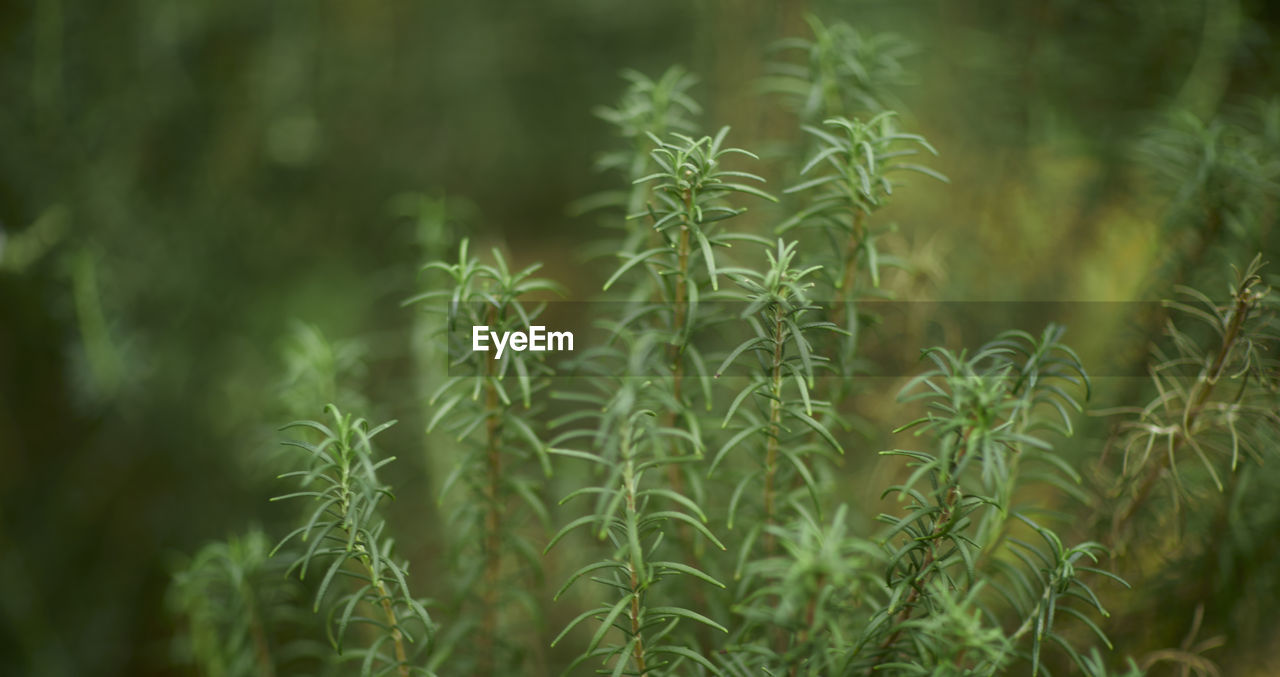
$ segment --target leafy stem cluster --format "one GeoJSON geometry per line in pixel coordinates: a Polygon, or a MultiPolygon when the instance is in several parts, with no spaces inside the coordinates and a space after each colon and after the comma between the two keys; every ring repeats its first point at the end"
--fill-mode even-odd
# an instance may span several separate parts
{"type": "MultiPolygon", "coordinates": [[[[387,429],[342,412],[361,398],[339,386],[347,372],[363,373],[358,344],[326,344],[316,329],[299,329],[290,353],[287,404],[300,410],[329,399],[328,420],[290,423],[297,491],[282,497],[308,508],[278,548],[300,579],[276,588],[262,580],[281,562],[264,554],[261,535],[202,550],[176,587],[192,623],[191,659],[215,673],[284,673],[276,608],[309,590],[333,647],[367,674],[538,674],[560,665],[612,675],[984,675],[1069,669],[1106,676],[1114,626],[1095,586],[1125,583],[1101,565],[1113,546],[1122,552],[1135,522],[1152,517],[1162,480],[1172,480],[1174,500],[1194,497],[1200,488],[1235,491],[1224,477],[1243,458],[1264,459],[1280,431],[1277,409],[1276,317],[1259,258],[1239,272],[1226,297],[1216,300],[1187,288],[1149,371],[1155,396],[1143,407],[1125,408],[1114,438],[1121,448],[1108,495],[1091,495],[1078,457],[1060,449],[1093,389],[1082,363],[1056,324],[1037,334],[1009,330],[974,351],[934,347],[922,353],[927,370],[904,386],[898,401],[919,415],[895,431],[920,441],[870,456],[847,424],[862,401],[851,397],[863,321],[854,304],[882,290],[882,268],[902,265],[877,242],[894,227],[880,216],[906,173],[948,180],[915,160],[937,152],[923,137],[901,132],[888,89],[901,81],[904,42],[812,20],[813,38],[779,45],[803,62],[778,62],[766,84],[795,105],[811,146],[789,153],[798,170],[782,212],[761,219],[781,240],[748,232],[745,203],[776,202],[759,174],[737,168],[761,157],[727,143],[729,128],[700,136],[690,73],[674,67],[655,79],[631,71],[621,103],[597,113],[616,128],[622,144],[598,163],[623,178],[619,187],[580,203],[626,233],[603,246],[618,262],[602,275],[605,298],[624,301],[619,315],[594,319],[610,338],[580,347],[556,372],[540,352],[472,350],[473,326],[497,334],[527,330],[548,316],[547,299],[563,290],[495,250],[482,261],[462,239],[456,259],[427,263],[428,289],[405,302],[433,312],[447,350],[429,379],[426,452],[447,467],[439,495],[450,557],[435,570],[448,598],[432,612],[448,619],[439,632],[409,585],[408,564],[396,558],[384,511],[391,492],[378,476],[393,459],[377,457],[371,440],[387,429]],[[860,514],[852,479],[836,466],[881,458],[891,506],[860,514]],[[1063,518],[1063,512],[1089,501],[1110,523],[1095,540],[1063,518]],[[575,605],[560,618],[545,605],[553,598],[575,605]],[[544,567],[560,590],[544,589],[544,567]]],[[[1275,177],[1253,153],[1191,192],[1221,218],[1255,220],[1275,177]],[[1248,219],[1229,210],[1230,184],[1255,201],[1248,219]]],[[[1192,166],[1219,138],[1207,132],[1188,150],[1171,141],[1161,151],[1192,166]]],[[[420,220],[444,224],[443,207],[415,201],[420,220]]],[[[414,544],[415,558],[435,560],[432,544],[414,544]]]]}
{"type": "Polygon", "coordinates": [[[545,528],[550,523],[540,487],[552,470],[546,446],[537,433],[541,408],[537,403],[552,371],[537,352],[505,351],[502,356],[472,351],[466,343],[472,327],[482,326],[495,333],[526,330],[536,323],[546,304],[529,304],[530,295],[561,292],[559,285],[534,276],[540,265],[513,271],[500,251],[494,250],[492,265],[468,255],[468,242],[464,240],[456,263],[431,262],[423,270],[443,274],[448,284],[406,300],[447,316],[445,339],[451,341],[450,376],[428,400],[434,409],[427,425],[428,432],[439,429],[451,436],[463,451],[441,488],[442,501],[460,483],[469,491],[454,513],[462,555],[456,565],[466,584],[454,590],[463,605],[477,598],[481,607],[479,628],[457,629],[454,633],[475,633],[474,655],[480,673],[489,674],[502,668],[503,661],[519,662],[518,647],[500,640],[517,636],[499,624],[504,605],[528,600],[525,590],[540,577],[541,565],[521,514],[535,514],[545,528]],[[523,576],[512,576],[510,555],[518,555],[523,576]],[[529,511],[511,509],[517,501],[529,511]],[[534,475],[529,466],[536,466],[541,472],[534,475]]]}
{"type": "Polygon", "coordinates": [[[897,132],[894,112],[886,111],[864,121],[838,117],[824,120],[824,128],[806,126],[805,130],[818,140],[819,148],[801,170],[801,175],[816,175],[787,189],[786,193],[807,193],[810,197],[806,205],[778,226],[779,233],[799,227],[818,228],[833,250],[842,252],[837,262],[827,269],[833,291],[833,318],[843,326],[847,303],[856,299],[855,283],[859,269],[865,269],[874,288],[880,287],[881,254],[875,240],[884,229],[870,229],[866,220],[884,205],[893,192],[892,175],[903,172],[915,172],[946,183],[946,177],[930,168],[907,160],[922,150],[936,156],[936,151],[922,136],[897,132]]]}
{"type": "MultiPolygon", "coordinates": [[[[763,272],[737,268],[732,275],[743,291],[737,299],[745,305],[739,317],[751,327],[751,336],[730,352],[717,372],[718,377],[734,364],[755,358],[748,384],[737,392],[723,419],[722,428],[739,419],[744,425],[719,449],[709,469],[713,474],[729,452],[750,439],[759,440],[762,449],[760,469],[745,475],[735,486],[729,508],[728,525],[732,527],[741,498],[756,481],[762,481],[762,519],[750,530],[745,542],[750,545],[763,532],[767,552],[773,552],[773,533],[767,529],[777,521],[780,467],[783,463],[817,501],[818,487],[805,458],[824,449],[806,439],[815,434],[831,449],[842,454],[844,450],[826,426],[813,417],[829,404],[811,396],[816,369],[828,360],[814,353],[811,336],[818,331],[835,329],[833,324],[816,319],[808,295],[811,284],[806,278],[820,267],[796,268],[797,244],[778,241],[774,250],[766,250],[769,265],[763,272]]],[[[785,496],[793,487],[783,486],[785,496]]]]}
{"type": "Polygon", "coordinates": [[[1067,547],[1055,531],[1041,525],[1034,508],[1015,503],[1021,476],[1018,467],[1032,462],[1044,469],[1038,476],[1052,486],[1067,487],[1082,480],[1070,465],[1056,455],[1041,431],[1071,434],[1071,411],[1081,410],[1075,391],[1089,385],[1077,355],[1061,342],[1062,328],[1050,326],[1039,338],[1022,332],[1008,332],[970,356],[938,348],[926,352],[936,368],[914,379],[904,390],[905,399],[927,402],[927,414],[901,428],[936,439],[936,451],[896,450],[884,453],[909,459],[914,470],[903,483],[889,488],[885,495],[896,495],[905,505],[905,515],[882,515],[889,547],[885,582],[890,597],[871,622],[864,653],[874,666],[935,665],[943,657],[949,671],[962,668],[990,675],[1020,651],[1017,643],[1030,633],[1031,672],[1039,673],[1042,641],[1052,638],[1084,667],[1080,653],[1055,628],[1055,617],[1064,612],[1094,629],[1105,644],[1106,636],[1082,611],[1061,602],[1076,597],[1105,617],[1107,613],[1081,573],[1110,576],[1093,565],[1105,550],[1093,541],[1067,547]],[[919,619],[953,612],[955,600],[945,591],[962,591],[990,628],[1000,628],[1002,613],[977,590],[989,584],[1021,622],[1011,634],[992,633],[984,646],[942,646],[913,631],[919,619]],[[1010,516],[1041,538],[1040,547],[1011,531],[1010,516]]]}
{"type": "Polygon", "coordinates": [[[554,448],[553,453],[589,461],[602,467],[606,481],[571,492],[561,503],[580,498],[595,497],[593,511],[568,523],[550,540],[547,551],[575,530],[587,529],[600,540],[607,540],[614,550],[609,558],[586,565],[571,574],[556,596],[560,597],[576,582],[589,574],[609,573],[608,578],[591,578],[616,593],[612,599],[575,617],[556,638],[557,643],[582,622],[594,617],[600,624],[575,664],[597,658],[613,674],[673,674],[684,663],[694,663],[714,672],[715,668],[708,658],[689,646],[676,631],[681,623],[694,622],[727,633],[722,624],[684,606],[652,604],[663,579],[674,576],[688,577],[722,589],[724,585],[699,569],[681,562],[662,558],[660,549],[668,524],[681,524],[723,551],[725,547],[705,525],[708,517],[694,501],[671,489],[645,482],[645,476],[681,460],[667,455],[667,437],[689,438],[687,431],[658,425],[656,411],[635,408],[641,394],[624,385],[600,413],[585,414],[598,422],[598,429],[565,433],[556,442],[586,437],[601,446],[592,453],[554,448]],[[614,628],[621,628],[621,642],[605,644],[606,636],[614,628]]]}
{"type": "Polygon", "coordinates": [[[370,428],[364,419],[354,418],[329,405],[331,426],[315,421],[298,421],[285,428],[312,432],[320,440],[292,439],[286,443],[305,452],[306,468],[284,474],[281,478],[296,478],[301,490],[280,496],[273,500],[304,499],[315,504],[305,524],[284,537],[277,549],[297,539],[304,545],[291,567],[303,580],[314,567],[324,570],[313,601],[313,611],[327,610],[327,631],[332,645],[342,654],[348,629],[353,623],[369,626],[376,633],[368,645],[348,655],[362,659],[362,675],[398,674],[404,676],[421,671],[410,659],[424,650],[434,628],[423,603],[411,595],[407,579],[407,565],[393,558],[393,540],[387,533],[379,505],[392,494],[378,479],[376,472],[395,458],[375,460],[371,440],[392,425],[394,421],[370,428]]]}
{"type": "Polygon", "coordinates": [[[1171,481],[1173,497],[1187,493],[1180,468],[1181,457],[1192,456],[1216,489],[1223,492],[1222,464],[1233,473],[1243,455],[1263,463],[1269,434],[1280,429],[1280,416],[1276,412],[1276,359],[1269,350],[1280,336],[1274,304],[1261,277],[1261,257],[1257,257],[1237,274],[1224,301],[1217,301],[1191,288],[1181,288],[1186,300],[1168,301],[1166,306],[1197,322],[1193,330],[1169,321],[1166,330],[1170,346],[1154,348],[1149,375],[1157,395],[1144,407],[1118,411],[1131,416],[1117,425],[1118,439],[1123,451],[1117,487],[1120,504],[1111,521],[1110,538],[1119,546],[1127,540],[1132,521],[1152,497],[1162,479],[1171,481]]]}

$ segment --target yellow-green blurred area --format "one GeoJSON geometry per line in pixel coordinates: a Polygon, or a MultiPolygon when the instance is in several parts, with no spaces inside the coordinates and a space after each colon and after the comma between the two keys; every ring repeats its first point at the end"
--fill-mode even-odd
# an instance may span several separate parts
{"type": "MultiPolygon", "coordinates": [[[[576,301],[594,298],[608,271],[579,254],[602,233],[594,216],[570,216],[569,204],[617,180],[594,170],[595,156],[620,142],[591,109],[617,100],[625,67],[655,76],[677,62],[698,75],[705,131],[731,124],[730,144],[760,151],[759,171],[775,194],[794,181],[796,160],[770,151],[802,137],[796,116],[758,84],[777,38],[809,35],[806,13],[868,33],[893,31],[917,46],[905,63],[909,81],[894,89],[905,130],[928,137],[949,185],[908,178],[880,218],[899,225],[891,246],[911,267],[885,282],[901,299],[1152,301],[1182,282],[1219,294],[1230,270],[1260,252],[1276,266],[1276,163],[1280,161],[1280,5],[1266,0],[894,0],[851,2],[503,0],[350,2],[211,0],[14,0],[0,12],[0,675],[173,675],[172,638],[181,629],[165,605],[173,569],[202,544],[258,524],[278,536],[293,514],[276,503],[275,429],[303,403],[339,396],[332,382],[312,382],[301,365],[322,362],[350,376],[372,419],[402,421],[379,440],[398,460],[392,522],[407,527],[401,546],[432,588],[433,554],[442,550],[432,459],[422,449],[423,405],[414,374],[424,341],[402,301],[420,289],[416,271],[428,256],[453,256],[463,235],[480,251],[500,246],[518,265],[541,261],[576,301]]],[[[1209,605],[1215,631],[1251,638],[1213,656],[1225,665],[1263,666],[1277,615],[1254,602],[1244,615],[1209,605]]],[[[1241,575],[1269,577],[1254,590],[1280,591],[1280,519],[1256,520],[1263,544],[1241,575]]],[[[1066,338],[1090,360],[1146,346],[1111,340],[1118,327],[1071,327],[1066,338]]],[[[902,421],[890,392],[863,398],[869,418],[891,428],[902,421]]],[[[1170,645],[1131,627],[1118,629],[1135,655],[1170,645]]],[[[767,235],[780,211],[755,209],[741,226],[767,235]]],[[[872,456],[882,438],[861,443],[872,456]]]]}

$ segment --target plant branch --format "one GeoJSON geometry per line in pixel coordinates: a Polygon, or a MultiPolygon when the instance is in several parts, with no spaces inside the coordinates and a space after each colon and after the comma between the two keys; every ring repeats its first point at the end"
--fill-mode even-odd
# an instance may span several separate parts
{"type": "Polygon", "coordinates": [[[1212,363],[1197,381],[1183,414],[1183,419],[1180,432],[1169,454],[1162,454],[1154,462],[1144,477],[1134,498],[1113,520],[1111,534],[1113,543],[1117,541],[1141,506],[1145,504],[1163,472],[1173,456],[1193,434],[1192,429],[1214,390],[1230,356],[1241,335],[1244,323],[1257,298],[1245,283],[1237,292],[1232,314],[1223,336],[1223,341],[1212,363]]]}

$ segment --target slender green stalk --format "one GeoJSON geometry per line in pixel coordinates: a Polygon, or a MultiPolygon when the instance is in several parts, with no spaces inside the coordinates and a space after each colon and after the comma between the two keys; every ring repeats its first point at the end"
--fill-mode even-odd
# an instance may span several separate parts
{"type": "MultiPolygon", "coordinates": [[[[774,525],[776,520],[775,493],[775,479],[778,467],[779,438],[782,432],[781,427],[783,408],[783,364],[785,339],[784,328],[784,312],[782,308],[774,308],[774,332],[770,382],[769,423],[766,446],[764,496],[764,514],[766,527],[774,525]]],[[[766,530],[765,550],[767,554],[773,554],[775,547],[775,540],[771,531],[766,530]]]]}

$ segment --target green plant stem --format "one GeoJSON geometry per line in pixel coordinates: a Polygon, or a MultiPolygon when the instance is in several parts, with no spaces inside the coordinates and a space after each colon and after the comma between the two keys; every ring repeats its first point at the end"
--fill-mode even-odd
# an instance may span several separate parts
{"type": "MultiPolygon", "coordinates": [[[[821,592],[822,587],[825,583],[825,576],[819,574],[816,579],[816,590],[815,595],[809,598],[806,606],[805,615],[805,625],[801,628],[797,634],[797,644],[802,646],[809,641],[816,614],[817,600],[817,594],[821,592]]],[[[793,665],[790,671],[791,677],[798,677],[800,664],[793,665]]]]}
{"type": "MultiPolygon", "coordinates": [[[[671,332],[673,339],[681,334],[687,322],[687,307],[690,242],[690,229],[694,223],[693,196],[691,190],[685,190],[683,194],[685,209],[685,222],[681,227],[677,250],[677,268],[675,277],[674,310],[671,332]]],[[[675,428],[678,421],[678,412],[683,406],[683,344],[672,342],[669,358],[671,362],[673,409],[667,413],[667,426],[675,428]]],[[[682,524],[677,527],[678,543],[695,564],[701,559],[693,533],[687,525],[682,524]]],[[[684,481],[679,464],[670,464],[667,469],[668,481],[672,490],[684,495],[684,481]]],[[[696,633],[699,643],[705,648],[711,645],[706,626],[699,625],[696,633]]],[[[691,591],[695,601],[701,605],[705,605],[706,596],[700,587],[694,586],[691,591]]],[[[682,455],[679,441],[674,438],[671,442],[671,456],[676,457],[682,455]]]]}
{"type": "Polygon", "coordinates": [[[1009,636],[1008,640],[1004,646],[998,659],[992,663],[998,664],[1002,661],[1004,657],[1016,644],[1032,627],[1034,622],[1040,615],[1041,609],[1049,603],[1054,592],[1051,586],[1046,586],[1044,591],[1037,601],[1035,606],[1027,613],[1027,617],[1014,633],[1009,636]]]}
{"type": "Polygon", "coordinates": [[[250,632],[255,650],[255,658],[260,675],[264,677],[274,677],[275,673],[274,666],[264,625],[256,607],[255,596],[252,589],[247,580],[241,580],[240,590],[249,611],[250,632]]]}
{"type": "MultiPolygon", "coordinates": [[[[493,648],[497,629],[497,596],[501,566],[500,511],[501,455],[499,446],[500,404],[496,387],[493,382],[496,361],[491,359],[486,362],[486,386],[485,403],[487,413],[486,430],[487,482],[485,491],[487,504],[484,540],[484,613],[479,655],[482,674],[492,674],[494,670],[493,648]]],[[[497,324],[496,309],[490,307],[489,316],[490,327],[497,324]]]]}
{"type": "MultiPolygon", "coordinates": [[[[404,637],[390,597],[380,575],[374,568],[364,536],[357,531],[352,542],[358,558],[364,567],[370,582],[378,596],[379,602],[393,641],[393,649],[397,662],[398,674],[402,677],[409,677],[410,673],[407,660],[407,653],[404,646],[404,637]]],[[[350,513],[350,501],[351,491],[349,481],[349,463],[342,468],[342,496],[340,506],[343,528],[350,535],[350,528],[354,521],[350,513]]]]}
{"type": "MultiPolygon", "coordinates": [[[[680,249],[680,272],[677,279],[675,316],[673,329],[676,334],[680,333],[686,321],[687,309],[685,300],[686,292],[686,268],[688,245],[688,234],[687,230],[682,233],[680,249]]],[[[674,403],[677,409],[683,406],[683,362],[682,355],[683,345],[673,344],[671,352],[672,392],[674,403]]],[[[673,465],[670,470],[673,480],[673,485],[678,487],[680,482],[677,467],[673,465]]],[[[679,455],[679,444],[673,441],[672,447],[675,455],[679,455]]],[[[672,425],[675,421],[677,412],[675,408],[671,412],[672,425]]]]}
{"type": "Polygon", "coordinates": [[[770,406],[770,420],[765,465],[764,505],[766,530],[765,539],[765,548],[767,553],[772,555],[776,546],[775,537],[766,529],[775,523],[775,476],[777,471],[778,439],[781,429],[781,403],[784,326],[781,308],[775,308],[774,349],[772,364],[770,390],[771,395],[770,406]]]}
{"type": "MultiPolygon", "coordinates": [[[[692,197],[691,191],[687,189],[683,192],[686,209],[686,223],[681,226],[677,255],[677,267],[675,283],[675,303],[672,328],[673,340],[671,352],[672,390],[676,408],[670,412],[671,426],[675,424],[678,409],[683,406],[682,398],[683,364],[683,344],[675,337],[680,337],[687,321],[687,305],[688,263],[690,247],[690,230],[693,224],[692,197]]],[[[683,479],[678,465],[673,464],[668,467],[669,482],[675,491],[683,494],[683,479]]],[[[672,456],[680,456],[679,441],[672,440],[672,456]]]]}
{"type": "Polygon", "coordinates": [[[377,576],[372,575],[372,567],[366,554],[362,558],[371,574],[371,579],[374,579],[374,586],[379,596],[381,606],[387,623],[391,630],[391,635],[394,645],[394,651],[397,662],[398,672],[402,677],[409,677],[408,661],[402,635],[394,609],[384,585],[377,576]]]}
{"type": "Polygon", "coordinates": [[[842,326],[845,319],[845,305],[849,300],[856,282],[857,264],[857,254],[864,238],[864,226],[865,212],[855,207],[852,219],[850,236],[846,244],[844,255],[842,280],[836,291],[834,314],[835,323],[842,326]]]}
{"type": "Polygon", "coordinates": [[[638,525],[638,512],[636,502],[636,480],[631,448],[631,434],[630,425],[624,425],[622,438],[624,463],[623,476],[623,483],[626,496],[627,524],[630,556],[628,565],[631,593],[630,614],[634,658],[639,675],[643,677],[647,671],[644,652],[644,644],[641,634],[640,582],[638,572],[643,569],[639,542],[638,525]]]}
{"type": "MultiPolygon", "coordinates": [[[[936,538],[950,521],[956,503],[960,497],[957,477],[952,473],[943,502],[943,510],[932,526],[929,537],[929,547],[917,572],[926,573],[936,560],[936,538]]],[[[918,580],[913,583],[912,589],[904,603],[897,620],[898,627],[880,646],[882,653],[877,659],[876,666],[880,665],[889,657],[887,651],[897,643],[904,631],[903,624],[910,619],[915,604],[919,599],[925,581],[918,580]]],[[[952,468],[958,465],[966,450],[972,430],[970,427],[963,432],[960,446],[955,459],[952,463],[952,468]]]]}

